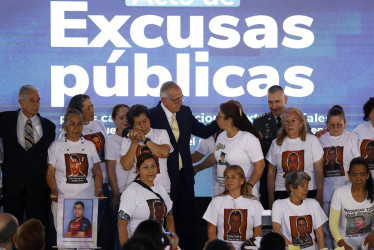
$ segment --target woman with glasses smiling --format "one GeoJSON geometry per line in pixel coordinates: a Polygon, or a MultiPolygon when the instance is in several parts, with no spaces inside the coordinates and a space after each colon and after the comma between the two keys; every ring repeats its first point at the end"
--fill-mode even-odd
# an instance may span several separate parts
{"type": "MultiPolygon", "coordinates": [[[[328,132],[321,136],[319,140],[324,151],[323,163],[324,167],[324,185],[323,200],[324,202],[323,209],[327,216],[329,216],[330,204],[333,191],[337,188],[345,185],[348,179],[348,173],[349,165],[352,159],[360,156],[358,146],[358,136],[351,132],[345,131],[346,121],[344,112],[342,107],[338,105],[335,105],[328,111],[326,125],[328,129],[328,132]]],[[[325,242],[328,249],[333,248],[333,237],[328,229],[328,225],[325,225],[325,242]]]]}
{"type": "Polygon", "coordinates": [[[307,133],[307,122],[301,110],[295,107],[291,107],[285,111],[281,129],[279,131],[276,139],[274,139],[268,152],[266,158],[269,163],[267,176],[268,192],[269,206],[271,209],[274,200],[288,198],[285,185],[285,177],[292,171],[296,170],[306,172],[311,178],[309,185],[308,198],[315,198],[322,206],[323,196],[323,151],[319,142],[316,137],[307,133]]]}

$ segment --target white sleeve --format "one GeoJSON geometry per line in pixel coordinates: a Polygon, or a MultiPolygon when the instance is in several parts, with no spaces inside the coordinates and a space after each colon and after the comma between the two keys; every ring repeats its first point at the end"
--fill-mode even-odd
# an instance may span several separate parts
{"type": "Polygon", "coordinates": [[[314,229],[316,229],[323,225],[328,219],[326,215],[320,205],[316,200],[312,199],[311,199],[313,211],[313,223],[314,229]]]}
{"type": "Polygon", "coordinates": [[[336,189],[338,190],[335,190],[332,197],[331,202],[330,208],[340,211],[341,211],[341,207],[342,203],[340,195],[340,189],[336,189]]]}
{"type": "Polygon", "coordinates": [[[106,160],[117,160],[117,152],[120,150],[116,147],[120,147],[119,146],[112,138],[108,138],[107,142],[105,144],[105,156],[106,160]]]}
{"type": "Polygon", "coordinates": [[[198,147],[197,145],[196,151],[204,155],[211,153],[209,152],[209,148],[207,144],[208,139],[201,139],[199,142],[198,147]]]}
{"type": "Polygon", "coordinates": [[[55,168],[56,168],[57,162],[57,158],[55,152],[56,145],[56,141],[54,142],[49,146],[48,151],[48,163],[54,167],[55,168]]]}
{"type": "Polygon", "coordinates": [[[131,144],[131,140],[129,138],[123,137],[121,145],[120,154],[122,156],[127,154],[125,153],[127,153],[129,149],[131,144]]]}
{"type": "Polygon", "coordinates": [[[266,159],[269,163],[275,166],[278,164],[276,164],[275,151],[275,147],[277,146],[276,144],[276,140],[275,138],[272,142],[271,146],[267,154],[266,159]]]}
{"type": "Polygon", "coordinates": [[[119,208],[119,212],[121,210],[128,214],[130,217],[131,218],[135,211],[137,205],[136,198],[137,200],[137,195],[134,189],[130,187],[131,188],[126,188],[124,192],[122,193],[121,197],[120,201],[121,200],[119,208]]]}
{"type": "Polygon", "coordinates": [[[277,223],[282,224],[282,218],[283,214],[282,213],[282,209],[281,209],[279,200],[278,200],[273,203],[272,214],[272,222],[276,222],[277,223]]]}
{"type": "Polygon", "coordinates": [[[246,149],[246,153],[248,156],[252,164],[253,163],[254,163],[264,159],[264,158],[260,142],[256,137],[252,136],[248,138],[247,143],[245,147],[246,149]]]}
{"type": "Polygon", "coordinates": [[[203,216],[203,219],[217,227],[218,227],[218,216],[219,212],[217,206],[217,199],[220,197],[215,197],[210,203],[206,211],[203,216]]]}
{"type": "Polygon", "coordinates": [[[89,154],[90,154],[92,158],[92,162],[95,164],[96,163],[100,163],[101,161],[98,155],[95,145],[90,141],[85,140],[88,145],[89,150],[89,154]]]}
{"type": "Polygon", "coordinates": [[[164,129],[162,129],[160,135],[160,143],[159,143],[160,145],[165,144],[169,145],[170,146],[170,150],[169,153],[172,153],[174,150],[173,146],[171,144],[169,136],[166,130],[164,129]]]}
{"type": "Polygon", "coordinates": [[[310,135],[310,138],[312,138],[312,155],[313,163],[316,162],[322,158],[324,153],[323,149],[317,137],[310,135]]]}
{"type": "Polygon", "coordinates": [[[256,227],[262,225],[262,213],[264,209],[263,208],[263,207],[259,201],[255,201],[254,208],[255,213],[253,219],[253,223],[254,227],[256,227]]]}
{"type": "Polygon", "coordinates": [[[359,137],[355,134],[352,133],[351,139],[352,147],[352,155],[355,157],[360,157],[361,155],[359,143],[360,143],[359,137]]]}
{"type": "Polygon", "coordinates": [[[160,185],[159,186],[158,190],[161,197],[162,197],[167,208],[167,213],[171,211],[173,203],[169,196],[166,192],[164,188],[160,185]]]}

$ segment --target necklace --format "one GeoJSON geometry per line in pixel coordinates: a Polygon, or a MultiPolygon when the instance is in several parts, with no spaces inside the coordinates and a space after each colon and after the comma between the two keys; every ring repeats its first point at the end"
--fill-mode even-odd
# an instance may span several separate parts
{"type": "MultiPolygon", "coordinates": [[[[82,136],[80,136],[80,138],[82,149],[81,150],[83,155],[84,151],[84,141],[82,136]]],[[[68,142],[67,136],[65,133],[65,143],[68,145],[69,145],[68,142]]],[[[66,151],[69,153],[70,150],[68,146],[67,148],[66,151]]]]}

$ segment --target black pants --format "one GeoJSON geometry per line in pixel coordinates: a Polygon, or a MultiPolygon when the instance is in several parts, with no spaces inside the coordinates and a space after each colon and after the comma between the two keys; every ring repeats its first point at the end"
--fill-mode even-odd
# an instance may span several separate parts
{"type": "MultiPolygon", "coordinates": [[[[274,194],[274,201],[280,199],[285,199],[289,197],[290,195],[286,192],[288,191],[275,191],[274,194]]],[[[317,194],[317,190],[309,190],[307,196],[307,198],[315,198],[315,197],[317,194]]]]}
{"type": "Polygon", "coordinates": [[[193,185],[186,185],[184,173],[184,169],[182,168],[179,173],[179,183],[177,192],[177,196],[173,202],[173,211],[176,228],[176,232],[179,238],[179,245],[181,249],[186,250],[192,250],[196,249],[196,241],[195,243],[196,235],[195,210],[194,187],[193,185]]]}

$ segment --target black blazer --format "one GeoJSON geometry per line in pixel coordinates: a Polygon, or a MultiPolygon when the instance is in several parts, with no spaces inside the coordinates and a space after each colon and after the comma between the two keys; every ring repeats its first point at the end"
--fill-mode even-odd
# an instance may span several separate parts
{"type": "Polygon", "coordinates": [[[8,111],[0,113],[0,136],[3,140],[4,150],[3,175],[3,194],[12,196],[17,195],[27,190],[27,193],[32,192],[34,196],[42,196],[48,194],[48,189],[46,183],[46,173],[48,161],[48,148],[55,138],[55,125],[49,120],[38,115],[40,119],[43,132],[43,135],[40,139],[31,149],[27,151],[18,143],[17,130],[17,124],[18,114],[19,110],[15,111],[8,111]]]}
{"type": "Polygon", "coordinates": [[[194,185],[194,175],[192,165],[192,161],[190,149],[190,140],[191,134],[203,138],[207,138],[215,133],[218,129],[218,125],[215,121],[208,125],[205,125],[199,122],[193,115],[189,107],[182,105],[180,109],[176,114],[180,135],[177,143],[168,121],[165,113],[159,101],[158,105],[150,110],[151,120],[151,128],[162,129],[167,130],[172,145],[174,150],[169,156],[167,162],[168,172],[171,182],[172,198],[175,197],[172,191],[177,190],[179,183],[179,174],[178,153],[181,154],[183,169],[184,167],[185,181],[187,185],[194,185]]]}

